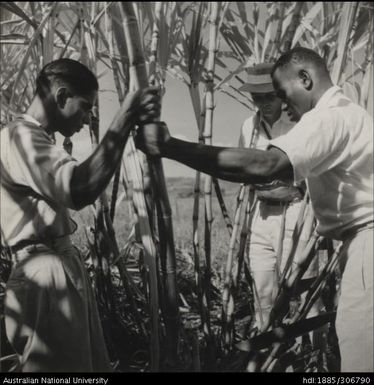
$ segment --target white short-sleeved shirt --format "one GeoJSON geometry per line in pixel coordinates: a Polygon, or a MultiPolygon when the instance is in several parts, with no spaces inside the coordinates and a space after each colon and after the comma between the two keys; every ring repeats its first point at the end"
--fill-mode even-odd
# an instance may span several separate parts
{"type": "Polygon", "coordinates": [[[301,119],[289,133],[270,141],[270,145],[278,148],[286,153],[293,167],[295,182],[306,179],[315,215],[318,221],[317,231],[321,234],[336,239],[342,239],[342,233],[346,230],[353,227],[373,220],[373,119],[364,109],[347,98],[339,87],[334,86],[327,90],[313,109],[303,115],[301,119]]]}
{"type": "MultiPolygon", "coordinates": [[[[295,123],[290,120],[287,114],[283,112],[278,120],[271,126],[261,117],[259,111],[256,114],[245,120],[242,126],[239,141],[239,147],[249,148],[250,147],[263,150],[266,150],[269,145],[270,138],[276,138],[286,134],[291,130],[295,123]]],[[[300,191],[290,183],[286,183],[279,181],[275,181],[271,183],[261,184],[254,185],[258,196],[261,197],[275,200],[285,196],[292,197],[296,197],[300,196],[300,191]]]]}
{"type": "Polygon", "coordinates": [[[34,241],[54,237],[58,237],[70,234],[75,231],[76,226],[69,216],[67,208],[74,208],[70,193],[70,184],[72,173],[78,162],[62,148],[57,147],[37,121],[28,115],[22,115],[1,130],[1,154],[0,212],[2,236],[9,246],[15,246],[19,241],[29,240],[34,241]]]}

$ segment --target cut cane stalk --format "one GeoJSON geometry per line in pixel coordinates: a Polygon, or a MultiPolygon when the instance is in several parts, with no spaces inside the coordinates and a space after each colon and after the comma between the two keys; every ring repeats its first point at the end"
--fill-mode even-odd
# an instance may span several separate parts
{"type": "MultiPolygon", "coordinates": [[[[168,346],[168,353],[167,358],[168,364],[174,366],[177,359],[177,352],[179,321],[178,305],[177,301],[176,268],[175,254],[170,204],[168,198],[161,159],[153,159],[149,158],[148,163],[153,189],[157,197],[156,204],[158,216],[158,228],[160,240],[160,257],[166,259],[167,289],[166,308],[168,313],[165,320],[167,330],[168,346]]],[[[141,49],[140,37],[136,18],[132,3],[122,3],[120,7],[128,50],[130,65],[130,82],[133,86],[129,88],[137,89],[148,86],[148,77],[145,65],[144,56],[141,49]]],[[[152,289],[150,292],[152,296],[152,289]]]]}

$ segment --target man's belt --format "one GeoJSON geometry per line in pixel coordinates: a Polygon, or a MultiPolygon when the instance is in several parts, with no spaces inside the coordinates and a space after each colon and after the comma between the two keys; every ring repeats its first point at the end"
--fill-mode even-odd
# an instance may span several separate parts
{"type": "Polygon", "coordinates": [[[44,244],[48,241],[44,240],[21,240],[16,244],[12,246],[4,246],[2,245],[3,250],[8,253],[10,254],[14,254],[25,248],[29,246],[44,244]]]}
{"type": "Polygon", "coordinates": [[[360,232],[366,230],[368,230],[374,228],[374,221],[370,221],[365,223],[354,226],[351,228],[344,231],[343,231],[342,235],[342,239],[345,240],[347,240],[355,236],[360,232]]]}
{"type": "Polygon", "coordinates": [[[304,196],[304,191],[300,189],[293,187],[292,188],[288,187],[280,187],[280,188],[268,190],[255,189],[258,200],[264,202],[269,205],[280,205],[288,203],[293,203],[298,202],[302,200],[304,196]]]}
{"type": "Polygon", "coordinates": [[[267,199],[262,197],[258,197],[258,199],[259,201],[264,203],[269,206],[283,206],[286,204],[291,204],[299,202],[303,199],[299,198],[287,199],[281,200],[271,199],[267,199]]]}

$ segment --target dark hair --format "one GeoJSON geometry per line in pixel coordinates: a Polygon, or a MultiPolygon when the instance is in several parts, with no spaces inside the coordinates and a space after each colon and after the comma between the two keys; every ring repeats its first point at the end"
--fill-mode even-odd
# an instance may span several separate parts
{"type": "Polygon", "coordinates": [[[274,65],[272,69],[271,76],[273,76],[274,72],[279,68],[285,67],[292,63],[298,63],[312,64],[317,70],[321,75],[329,76],[329,73],[326,64],[325,60],[316,52],[310,49],[303,47],[297,47],[288,51],[278,58],[274,65]]]}
{"type": "Polygon", "coordinates": [[[36,83],[36,94],[43,95],[51,89],[52,84],[59,85],[57,86],[64,85],[70,86],[76,94],[85,95],[98,90],[98,82],[94,74],[84,65],[77,61],[66,58],[62,58],[49,63],[42,69],[37,78],[36,83]]]}

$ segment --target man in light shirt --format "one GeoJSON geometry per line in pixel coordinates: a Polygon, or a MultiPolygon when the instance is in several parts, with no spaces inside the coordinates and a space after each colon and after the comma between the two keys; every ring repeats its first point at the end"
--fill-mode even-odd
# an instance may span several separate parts
{"type": "Polygon", "coordinates": [[[338,304],[336,324],[340,350],[342,371],[373,372],[373,219],[373,119],[365,110],[345,96],[340,88],[333,85],[324,61],[316,52],[299,46],[282,55],[274,65],[272,75],[274,87],[278,95],[287,105],[289,111],[298,122],[287,134],[271,140],[266,151],[255,149],[240,149],[210,146],[184,141],[171,137],[165,124],[159,124],[157,128],[146,124],[138,133],[137,145],[151,156],[162,156],[181,162],[190,167],[218,178],[244,183],[264,183],[278,179],[288,182],[306,180],[317,223],[317,231],[323,236],[343,241],[341,293],[338,304]]]}
{"type": "MultiPolygon", "coordinates": [[[[304,188],[300,185],[287,184],[279,181],[269,184],[258,184],[253,186],[258,200],[254,210],[250,233],[247,260],[253,280],[253,289],[255,301],[255,307],[256,327],[261,330],[267,325],[270,313],[279,284],[279,280],[292,249],[293,245],[293,234],[302,205],[302,200],[304,193],[304,188]]],[[[266,150],[271,139],[286,134],[295,125],[285,111],[282,111],[282,101],[277,97],[272,83],[271,72],[273,64],[269,63],[261,63],[247,69],[248,75],[247,81],[239,90],[243,92],[249,92],[258,111],[243,122],[239,142],[239,147],[249,148],[251,147],[266,150]]],[[[318,276],[318,261],[316,257],[303,279],[318,276]]],[[[310,315],[316,315],[317,311],[316,305],[310,315]]],[[[297,264],[297,259],[293,259],[293,264],[297,264]]],[[[302,233],[304,237],[311,235],[302,233]]]]}
{"type": "Polygon", "coordinates": [[[14,264],[6,287],[5,304],[5,320],[7,336],[19,359],[21,372],[93,372],[110,371],[110,366],[94,296],[81,256],[70,240],[70,236],[75,230],[77,225],[69,218],[68,209],[78,210],[94,202],[110,181],[121,160],[124,147],[130,131],[136,124],[152,120],[161,109],[156,89],[148,89],[128,95],[101,142],[90,157],[80,164],[62,148],[56,146],[49,135],[57,131],[68,138],[89,122],[89,118],[97,97],[98,85],[97,79],[88,68],[76,61],[68,59],[59,59],[46,65],[38,76],[35,96],[26,113],[17,117],[1,130],[1,182],[0,186],[2,247],[8,247],[14,264]]]}

